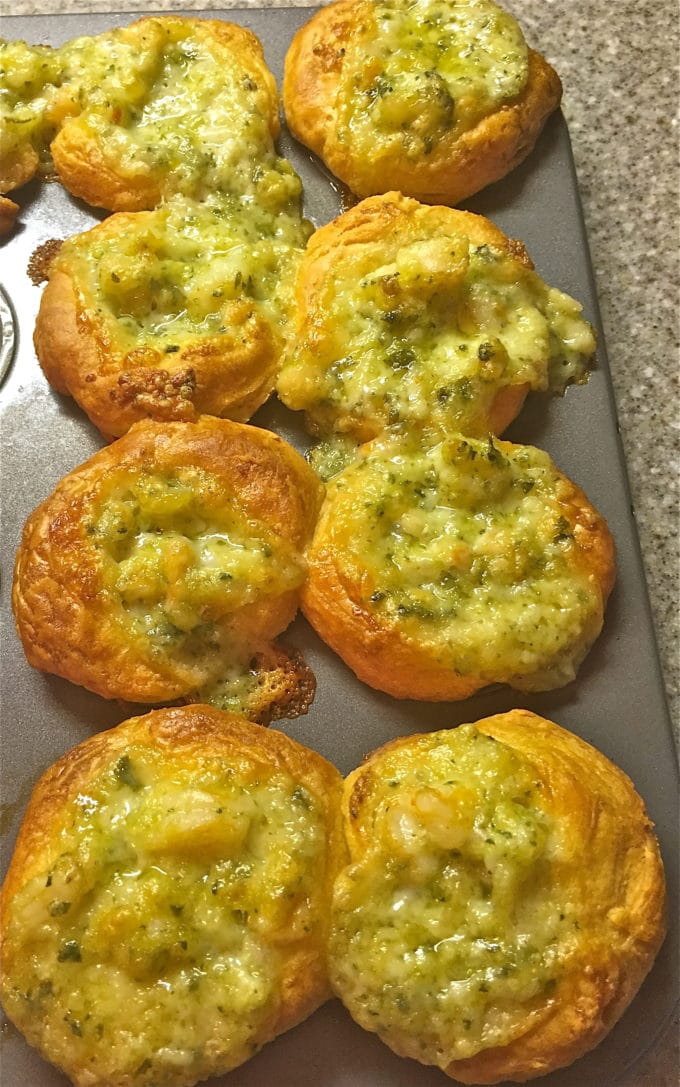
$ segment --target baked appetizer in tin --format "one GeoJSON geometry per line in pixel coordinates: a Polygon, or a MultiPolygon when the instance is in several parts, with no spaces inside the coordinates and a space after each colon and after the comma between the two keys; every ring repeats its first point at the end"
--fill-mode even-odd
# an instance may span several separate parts
{"type": "Polygon", "coordinates": [[[49,145],[56,132],[56,126],[49,117],[48,104],[54,95],[62,73],[62,63],[57,50],[47,46],[31,46],[24,42],[0,40],[0,193],[10,192],[29,181],[38,171],[49,172],[49,145]]]}
{"type": "Polygon", "coordinates": [[[344,856],[339,816],[340,774],[319,755],[286,737],[204,705],[156,711],[96,735],[65,755],[40,779],[28,808],[2,892],[2,998],[6,1012],[31,1043],[81,1087],[185,1087],[238,1066],[270,1040],[306,1017],[330,996],[324,959],[332,879],[344,856]]]}
{"type": "Polygon", "coordinates": [[[0,192],[6,192],[29,180],[40,169],[44,174],[53,169],[68,190],[89,203],[118,212],[150,209],[176,193],[199,199],[211,194],[255,195],[265,204],[284,206],[292,194],[299,195],[299,180],[287,162],[275,156],[273,142],[279,131],[277,89],[257,38],[247,29],[228,22],[169,16],[146,16],[129,26],[75,39],[57,49],[18,42],[0,43],[0,192]]]}
{"type": "Polygon", "coordinates": [[[302,610],[320,635],[366,683],[395,697],[439,701],[462,699],[496,681],[525,691],[549,690],[569,683],[602,627],[605,604],[614,580],[613,542],[605,522],[576,485],[558,471],[546,453],[529,446],[452,435],[436,443],[385,437],[361,447],[357,460],[330,481],[308,556],[309,572],[302,594],[302,610]]]}
{"type": "Polygon", "coordinates": [[[125,211],[151,208],[174,193],[198,197],[221,190],[241,193],[250,186],[259,153],[270,152],[279,128],[277,90],[257,38],[246,28],[217,20],[204,20],[171,16],[148,16],[115,33],[115,51],[110,51],[110,36],[80,38],[63,48],[68,82],[60,92],[72,111],[50,148],[59,179],[74,194],[95,205],[125,211]]]}
{"type": "Polygon", "coordinates": [[[36,352],[48,380],[59,391],[71,394],[105,436],[120,436],[138,419],[195,421],[202,413],[246,421],[271,393],[276,377],[291,300],[292,276],[311,229],[295,206],[273,212],[260,205],[223,197],[203,202],[177,197],[153,211],[113,215],[96,227],[67,240],[52,263],[48,283],[43,294],[34,337],[36,352]]]}
{"type": "Polygon", "coordinates": [[[142,423],[64,478],[27,521],[16,561],[13,601],[17,626],[30,664],[73,681],[105,697],[144,702],[175,700],[207,701],[261,720],[305,712],[315,689],[309,670],[270,643],[294,618],[305,571],[304,549],[312,533],[322,491],[314,472],[290,446],[269,431],[206,417],[195,423],[142,423]]]}
{"type": "Polygon", "coordinates": [[[356,195],[365,196],[395,189],[429,203],[454,204],[507,174],[530,153],[547,117],[559,106],[562,84],[554,70],[540,55],[528,47],[517,21],[490,0],[340,0],[321,9],[296,35],[287,53],[283,97],[289,127],[356,195]]]}
{"type": "Polygon", "coordinates": [[[284,366],[278,379],[278,393],[288,407],[305,410],[311,431],[326,437],[345,436],[359,442],[369,440],[389,426],[432,428],[480,436],[500,432],[518,415],[529,389],[563,392],[568,382],[585,382],[595,349],[594,330],[581,315],[581,305],[537,276],[526,250],[483,217],[445,207],[428,207],[394,192],[368,199],[313,234],[298,269],[293,327],[284,366]]]}
{"type": "Polygon", "coordinates": [[[329,959],[333,987],[359,1025],[379,1035],[397,1053],[438,1067],[456,1081],[475,1085],[527,1080],[567,1065],[597,1044],[624,1012],[650,968],[664,936],[664,876],[657,843],[640,797],[625,774],[580,738],[522,709],[454,729],[400,738],[374,752],[344,783],[344,825],[351,858],[335,884],[329,959]]]}

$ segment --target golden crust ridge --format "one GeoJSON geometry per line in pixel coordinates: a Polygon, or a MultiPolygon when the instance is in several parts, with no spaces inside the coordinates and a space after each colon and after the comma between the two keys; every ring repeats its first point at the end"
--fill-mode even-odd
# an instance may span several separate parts
{"type": "Polygon", "coordinates": [[[528,53],[528,75],[525,87],[516,98],[477,122],[471,129],[457,136],[448,131],[428,157],[410,161],[396,156],[386,157],[378,152],[369,160],[353,153],[352,141],[337,141],[337,99],[345,53],[372,23],[372,5],[363,0],[340,0],[321,9],[297,32],[286,57],[283,96],[286,117],[293,133],[325,161],[329,168],[360,197],[395,189],[427,203],[455,204],[506,175],[530,153],[548,116],[558,107],[562,91],[558,75],[541,55],[530,49],[528,53]]]}
{"type": "MultiPolygon", "coordinates": [[[[14,915],[14,901],[26,885],[52,867],[60,833],[74,798],[88,790],[94,780],[130,750],[155,752],[161,763],[180,754],[187,765],[234,767],[237,778],[244,765],[268,776],[282,774],[311,793],[323,830],[322,852],[315,867],[307,935],[289,934],[287,927],[266,929],[264,943],[276,957],[276,974],[267,1012],[254,1025],[248,1053],[229,1053],[230,1036],[210,1041],[209,1066],[201,1065],[201,1078],[229,1070],[270,1040],[303,1020],[331,995],[325,965],[324,947],[327,922],[327,905],[335,872],[345,856],[338,804],[342,781],[336,769],[318,754],[275,730],[267,730],[210,706],[196,705],[160,710],[131,719],[109,731],[97,734],[67,753],[45,772],[33,791],[0,897],[0,931],[6,951],[3,984],[10,987],[17,965],[12,952],[18,920],[14,915]]],[[[69,1062],[58,1061],[77,1085],[114,1084],[127,1087],[149,1082],[149,1070],[142,1065],[135,1074],[121,1069],[115,1073],[94,1044],[84,1064],[82,1045],[75,1046],[69,1062]]],[[[21,1021],[18,1025],[48,1058],[55,1059],[50,1039],[21,1021]]],[[[196,1081],[190,1068],[166,1071],[173,1083],[187,1085],[196,1081]]],[[[153,1030],[153,1023],[145,1022],[142,1033],[153,1030]]],[[[200,840],[196,840],[196,858],[200,857],[200,840]]],[[[102,948],[101,953],[106,961],[109,950],[102,948]]]]}
{"type": "MultiPolygon", "coordinates": [[[[569,955],[555,991],[551,990],[538,1017],[528,1009],[526,1022],[509,1044],[480,1049],[473,1057],[445,1062],[445,1053],[436,1060],[451,1079],[470,1084],[491,1084],[509,1080],[523,1082],[571,1063],[599,1043],[623,1013],[643,981],[665,936],[665,881],[658,845],[642,801],[628,777],[599,751],[574,734],[526,710],[516,709],[475,722],[474,730],[506,745],[529,765],[540,787],[541,805],[560,829],[561,849],[551,862],[554,887],[568,892],[569,901],[578,903],[580,926],[575,950],[569,955]]],[[[343,807],[350,865],[363,865],[375,845],[374,812],[390,790],[384,775],[388,757],[402,751],[417,761],[418,745],[426,736],[410,735],[392,741],[368,755],[361,766],[346,778],[343,807]]],[[[397,1052],[414,1053],[398,1026],[382,1038],[397,1052]]],[[[349,1010],[367,1025],[350,995],[349,1010]]],[[[332,974],[338,967],[331,954],[332,974]]]]}
{"type": "MultiPolygon", "coordinates": [[[[116,473],[181,473],[190,470],[210,482],[211,491],[198,481],[196,494],[208,503],[205,510],[220,510],[219,489],[235,497],[244,514],[300,554],[313,528],[321,490],[312,470],[290,446],[271,432],[205,416],[195,423],[138,423],[123,437],[68,475],[28,519],[17,556],[13,598],[16,622],[30,664],[85,686],[104,697],[146,701],[170,701],[194,690],[201,667],[164,654],[152,656],[116,620],[118,606],[103,582],[102,560],[91,546],[87,529],[98,503],[105,502],[116,473]]],[[[289,624],[297,608],[297,590],[286,589],[245,603],[228,621],[232,637],[252,656],[289,624]]],[[[273,664],[279,682],[269,684],[272,694],[282,698],[291,679],[290,666],[273,664]]],[[[304,672],[293,671],[309,687],[304,672]]]]}

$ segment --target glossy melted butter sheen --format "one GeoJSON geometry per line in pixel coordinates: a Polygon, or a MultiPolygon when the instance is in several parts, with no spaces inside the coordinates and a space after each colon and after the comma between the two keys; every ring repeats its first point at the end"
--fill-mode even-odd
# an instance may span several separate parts
{"type": "Polygon", "coordinates": [[[551,863],[560,857],[559,829],[544,808],[531,765],[506,747],[468,726],[431,734],[381,756],[379,779],[359,807],[357,831],[363,835],[365,852],[338,880],[334,899],[331,962],[333,984],[361,1025],[379,1034],[400,1053],[444,1068],[453,1059],[464,1059],[487,1047],[505,1045],[530,1022],[532,1004],[542,1005],[559,982],[561,962],[567,958],[577,925],[577,905],[560,902],[551,883],[551,863]]]}
{"type": "Polygon", "coordinates": [[[47,156],[47,147],[56,132],[47,115],[47,105],[54,93],[54,87],[60,78],[61,64],[55,51],[47,46],[30,47],[25,42],[0,40],[0,162],[5,163],[34,149],[36,154],[45,160],[47,156]]]}
{"type": "Polygon", "coordinates": [[[514,19],[488,0],[386,0],[375,4],[358,50],[349,54],[343,68],[338,96],[339,114],[339,141],[350,138],[357,154],[375,155],[377,145],[398,147],[410,158],[418,159],[431,153],[439,140],[451,131],[456,137],[474,126],[478,121],[520,94],[528,79],[528,53],[522,33],[514,19]]]}
{"type": "MultiPolygon", "coordinates": [[[[200,670],[200,682],[219,681],[235,669],[233,655],[231,616],[239,609],[271,595],[278,595],[299,586],[304,576],[304,565],[294,548],[262,524],[249,521],[239,507],[219,493],[217,482],[198,470],[185,470],[178,476],[127,474],[113,480],[86,530],[102,567],[105,589],[118,605],[118,616],[127,636],[134,635],[152,656],[169,658],[200,670]]],[[[238,667],[232,679],[237,683],[240,673],[238,667]]]]}
{"type": "Polygon", "coordinates": [[[278,380],[281,396],[290,408],[307,410],[323,432],[348,432],[371,438],[387,425],[428,426],[475,435],[487,434],[489,414],[497,394],[507,386],[528,385],[531,389],[563,392],[568,383],[585,381],[595,346],[594,332],[574,299],[547,284],[508,252],[489,245],[474,246],[465,236],[432,237],[426,222],[423,230],[415,226],[408,241],[398,248],[389,242],[362,246],[362,259],[372,270],[357,278],[353,249],[336,264],[323,295],[324,316],[321,336],[315,322],[309,344],[299,347],[278,380]]]}
{"type": "Polygon", "coordinates": [[[81,234],[65,242],[55,267],[63,260],[92,309],[124,353],[145,345],[171,353],[197,337],[216,338],[233,332],[230,310],[234,303],[244,302],[266,321],[280,328],[286,321],[290,302],[291,278],[312,227],[296,213],[283,211],[277,215],[259,206],[229,198],[203,203],[177,196],[162,207],[121,223],[116,235],[81,234]]]}
{"type": "MultiPolygon", "coordinates": [[[[268,96],[231,53],[196,35],[179,20],[165,23],[151,21],[144,30],[144,50],[136,42],[110,51],[110,34],[79,39],[63,47],[66,70],[70,76],[86,121],[126,168],[145,166],[170,174],[171,191],[197,197],[221,191],[240,193],[258,186],[253,174],[267,152],[269,170],[276,166],[268,123],[268,96]],[[128,54],[135,55],[130,65],[128,54]]],[[[287,198],[299,196],[299,183],[288,163],[278,164],[287,178],[287,198]]]]}
{"type": "Polygon", "coordinates": [[[200,199],[213,194],[251,195],[272,213],[297,204],[301,196],[301,183],[289,163],[275,155],[269,124],[271,106],[269,89],[256,81],[231,50],[194,31],[190,21],[148,19],[144,25],[76,39],[55,50],[18,43],[0,44],[0,150],[11,150],[22,141],[46,154],[51,140],[65,121],[76,118],[84,138],[96,138],[105,157],[110,157],[123,174],[133,179],[150,171],[163,178],[163,195],[182,194],[200,199]]]}
{"type": "Polygon", "coordinates": [[[211,1073],[211,1046],[230,1053],[236,1065],[252,1054],[258,1029],[267,1037],[267,1022],[278,1002],[279,960],[272,943],[284,933],[288,941],[305,938],[320,922],[314,910],[314,879],[325,850],[323,819],[311,794],[287,775],[242,758],[229,764],[194,756],[190,765],[182,758],[134,747],[101,773],[89,788],[70,803],[51,867],[30,881],[12,902],[6,952],[14,961],[13,986],[5,995],[11,1016],[37,1045],[48,1044],[52,1061],[87,1067],[88,1056],[96,1047],[99,1067],[123,1070],[138,1084],[185,1084],[188,1067],[197,1080],[211,1073]]]}
{"type": "Polygon", "coordinates": [[[336,501],[333,529],[334,559],[339,571],[358,560],[366,571],[364,606],[375,611],[382,627],[394,623],[407,639],[432,640],[439,661],[465,675],[475,675],[488,682],[505,682],[524,690],[549,689],[569,682],[602,623],[601,589],[579,566],[579,543],[561,505],[571,486],[555,469],[546,453],[529,446],[501,452],[492,439],[482,442],[455,436],[426,451],[412,444],[370,445],[356,463],[330,483],[327,502],[336,501]],[[350,501],[342,501],[344,486],[350,487],[350,501]]]}

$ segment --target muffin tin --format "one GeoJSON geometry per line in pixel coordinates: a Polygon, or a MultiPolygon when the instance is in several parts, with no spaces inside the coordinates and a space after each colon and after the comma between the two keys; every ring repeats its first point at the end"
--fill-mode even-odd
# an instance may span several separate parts
{"type": "MultiPolygon", "coordinates": [[[[308,716],[278,726],[333,761],[345,774],[369,751],[397,735],[452,726],[520,705],[554,720],[593,743],[630,775],[658,829],[669,885],[669,935],[650,976],[624,1017],[597,1049],[571,1067],[537,1081],[553,1087],[613,1086],[654,1040],[672,1010],[677,996],[677,783],[675,755],[626,475],[567,127],[559,113],[550,119],[531,157],[517,170],[463,205],[492,219],[503,231],[524,241],[541,277],[582,301],[599,334],[598,362],[587,386],[571,388],[559,401],[533,394],[505,438],[543,446],[607,518],[617,545],[618,580],[606,612],[604,629],[574,683],[561,690],[525,696],[501,687],[486,690],[462,702],[447,704],[402,703],[362,685],[299,617],[282,640],[301,649],[318,679],[317,697],[308,716]]],[[[106,701],[55,677],[44,675],[29,668],[13,628],[9,600],[13,558],[25,518],[65,474],[102,446],[102,438],[71,400],[51,392],[38,367],[30,340],[41,293],[27,275],[28,262],[38,245],[88,228],[104,216],[68,195],[59,185],[31,183],[18,193],[21,223],[0,248],[0,356],[7,371],[0,389],[3,503],[3,637],[2,854],[4,870],[33,783],[50,762],[94,731],[107,728],[140,711],[140,706],[106,701]]],[[[229,1087],[405,1087],[444,1087],[443,1073],[394,1056],[375,1036],[363,1032],[334,1000],[233,1073],[209,1082],[229,1087]]],[[[133,15],[4,17],[3,36],[53,44],[132,21],[133,15]]],[[[301,175],[305,187],[307,215],[319,226],[340,212],[345,196],[341,186],[284,129],[279,146],[301,175]]],[[[276,9],[196,13],[229,19],[249,26],[262,40],[270,68],[280,81],[285,51],[294,32],[309,16],[309,11],[276,9]]],[[[65,1087],[66,1077],[48,1066],[8,1024],[0,1034],[3,1087],[65,1087]]],[[[275,429],[301,450],[310,445],[299,418],[272,399],[255,417],[254,423],[275,429]]]]}

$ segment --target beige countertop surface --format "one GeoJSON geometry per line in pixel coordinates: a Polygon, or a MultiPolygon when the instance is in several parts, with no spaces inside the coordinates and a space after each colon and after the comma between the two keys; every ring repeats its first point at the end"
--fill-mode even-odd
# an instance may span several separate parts
{"type": "MultiPolygon", "coordinates": [[[[680,713],[680,656],[678,652],[680,557],[679,545],[680,441],[680,337],[679,314],[680,252],[678,246],[680,163],[678,140],[678,4],[674,0],[507,0],[504,5],[520,19],[530,43],[544,53],[560,73],[565,91],[563,106],[572,138],[637,521],[666,684],[677,729],[680,713]]],[[[231,7],[309,6],[289,0],[265,3],[179,2],[156,0],[16,0],[3,11],[13,15],[92,12],[226,10],[231,7]]],[[[678,1058],[678,1022],[677,1015],[651,1050],[623,1080],[620,1087],[677,1087],[680,1077],[678,1058]]]]}

